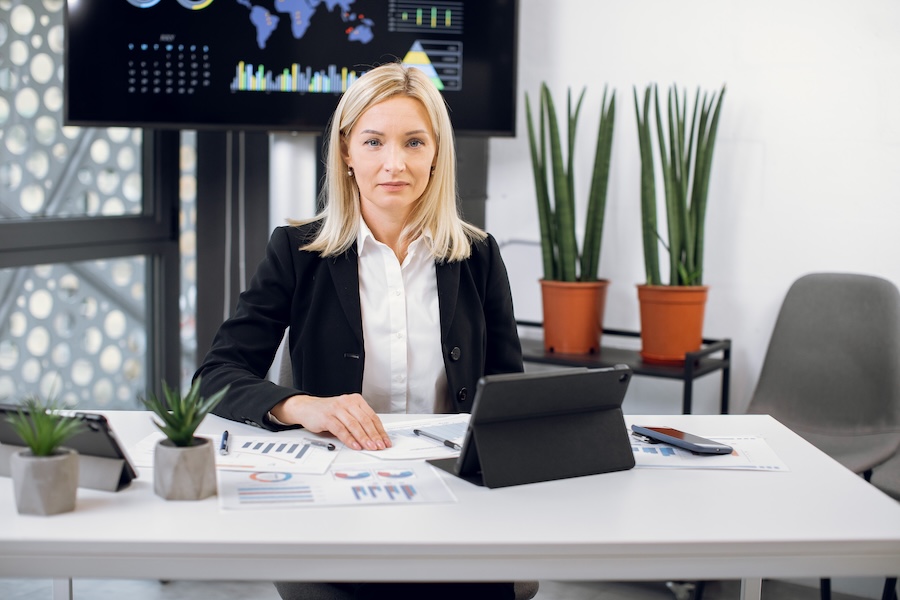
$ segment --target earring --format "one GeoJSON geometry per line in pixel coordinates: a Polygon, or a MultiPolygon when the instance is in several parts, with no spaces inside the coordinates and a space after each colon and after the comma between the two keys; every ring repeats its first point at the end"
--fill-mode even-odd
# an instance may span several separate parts
{"type": "Polygon", "coordinates": [[[435,166],[432,166],[430,170],[430,175],[432,175],[433,176],[435,172],[435,166]]]}
{"type": "Polygon", "coordinates": [[[353,178],[354,176],[354,171],[352,167],[348,167],[347,174],[348,177],[353,178]]]}

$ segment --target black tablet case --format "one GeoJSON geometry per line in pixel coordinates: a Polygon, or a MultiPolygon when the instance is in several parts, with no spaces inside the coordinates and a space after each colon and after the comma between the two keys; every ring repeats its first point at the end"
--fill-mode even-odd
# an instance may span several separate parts
{"type": "MultiPolygon", "coordinates": [[[[107,420],[99,414],[89,418],[84,414],[85,428],[68,440],[64,445],[79,452],[79,487],[110,491],[119,491],[128,486],[137,474],[115,437],[107,420]]],[[[6,413],[17,411],[19,407],[12,405],[0,405],[0,476],[10,476],[9,460],[11,455],[24,447],[24,443],[6,420],[6,413]]],[[[82,413],[75,413],[76,417],[82,418],[82,413]]]]}
{"type": "Polygon", "coordinates": [[[594,369],[577,368],[552,371],[485,376],[479,381],[466,437],[459,458],[428,460],[435,466],[478,485],[494,488],[624,470],[634,467],[635,462],[621,407],[631,376],[631,370],[626,366],[620,365],[612,368],[594,369]]]}

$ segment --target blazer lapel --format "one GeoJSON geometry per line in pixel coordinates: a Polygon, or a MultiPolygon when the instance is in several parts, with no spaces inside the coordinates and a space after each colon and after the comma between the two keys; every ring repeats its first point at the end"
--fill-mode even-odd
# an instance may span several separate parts
{"type": "Polygon", "coordinates": [[[361,344],[363,343],[363,338],[359,290],[358,257],[355,247],[339,256],[327,259],[339,301],[348,321],[361,344]]]}
{"type": "Polygon", "coordinates": [[[453,262],[445,261],[436,263],[436,273],[442,340],[447,338],[456,308],[458,296],[460,272],[460,262],[453,262]]]}

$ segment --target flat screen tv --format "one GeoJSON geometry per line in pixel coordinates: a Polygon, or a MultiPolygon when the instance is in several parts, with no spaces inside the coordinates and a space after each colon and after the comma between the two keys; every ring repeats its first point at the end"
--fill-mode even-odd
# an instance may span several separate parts
{"type": "Polygon", "coordinates": [[[512,136],[515,129],[518,0],[66,0],[64,120],[71,125],[323,132],[343,90],[377,64],[396,60],[425,70],[445,96],[456,132],[463,135],[512,136]]]}

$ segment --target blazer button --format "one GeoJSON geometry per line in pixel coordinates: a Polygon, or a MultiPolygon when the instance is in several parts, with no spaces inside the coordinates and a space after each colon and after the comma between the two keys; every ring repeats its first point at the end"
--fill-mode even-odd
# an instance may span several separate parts
{"type": "Polygon", "coordinates": [[[450,356],[451,360],[455,361],[459,360],[459,359],[461,355],[461,351],[459,347],[453,347],[450,352],[450,356]]]}
{"type": "Polygon", "coordinates": [[[465,399],[466,401],[468,395],[468,391],[466,387],[463,387],[458,391],[457,398],[459,402],[465,402],[465,399]]]}

